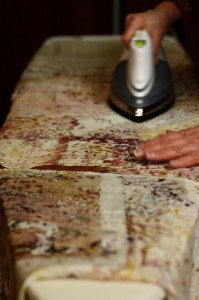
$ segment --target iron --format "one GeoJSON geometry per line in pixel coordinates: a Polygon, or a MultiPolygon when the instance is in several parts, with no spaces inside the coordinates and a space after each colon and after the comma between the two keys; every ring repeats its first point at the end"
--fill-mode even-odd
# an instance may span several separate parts
{"type": "Polygon", "coordinates": [[[110,102],[111,107],[119,113],[128,118],[136,122],[142,122],[154,117],[164,112],[170,108],[175,101],[175,97],[171,71],[162,46],[160,47],[158,55],[158,63],[154,65],[153,58],[152,43],[150,35],[145,31],[137,31],[130,43],[129,50],[125,49],[123,54],[113,73],[112,81],[111,85],[110,102]]]}

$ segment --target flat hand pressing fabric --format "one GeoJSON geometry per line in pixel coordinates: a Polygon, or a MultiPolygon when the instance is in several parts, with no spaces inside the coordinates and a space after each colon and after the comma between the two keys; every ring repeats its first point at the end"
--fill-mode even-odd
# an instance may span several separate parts
{"type": "Polygon", "coordinates": [[[175,168],[191,166],[199,163],[199,125],[192,128],[185,129],[180,131],[170,131],[165,134],[151,140],[149,140],[139,145],[134,152],[134,155],[138,158],[142,159],[144,158],[150,161],[156,162],[161,161],[169,161],[169,166],[175,168]]]}
{"type": "MultiPolygon", "coordinates": [[[[159,4],[152,10],[141,13],[127,15],[126,19],[125,30],[122,38],[126,47],[128,47],[130,41],[136,30],[144,30],[148,31],[152,38],[153,43],[154,63],[157,63],[157,56],[159,47],[162,39],[174,22],[180,19],[184,20],[184,29],[187,25],[193,27],[191,31],[194,32],[193,38],[196,42],[197,37],[199,34],[199,24],[196,11],[199,9],[199,0],[175,0],[171,1],[164,1],[159,4]],[[197,24],[197,28],[194,28],[193,24],[197,24]]],[[[134,153],[137,158],[144,159],[155,162],[164,161],[168,161],[170,166],[171,167],[175,168],[191,166],[199,164],[199,124],[198,126],[175,132],[169,132],[154,139],[144,142],[138,146],[134,153]]],[[[198,58],[198,49],[199,45],[197,42],[196,45],[197,51],[193,52],[194,50],[190,42],[187,51],[193,62],[195,68],[199,67],[198,58]]],[[[187,35],[191,37],[191,32],[187,35]]],[[[185,48],[186,48],[186,40],[185,42],[185,48]]]]}

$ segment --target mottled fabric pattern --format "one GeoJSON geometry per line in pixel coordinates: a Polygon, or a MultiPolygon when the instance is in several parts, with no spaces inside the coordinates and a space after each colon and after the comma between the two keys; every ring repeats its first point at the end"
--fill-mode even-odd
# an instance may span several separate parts
{"type": "Polygon", "coordinates": [[[79,278],[89,278],[101,280],[145,281],[158,284],[167,290],[168,299],[187,300],[190,294],[189,287],[192,275],[190,271],[194,263],[194,268],[198,268],[197,255],[193,256],[193,248],[195,244],[195,230],[198,229],[199,186],[185,180],[172,177],[165,178],[108,174],[44,171],[4,171],[0,173],[1,196],[6,214],[15,260],[18,277],[18,283],[23,284],[18,299],[24,299],[24,289],[31,281],[46,278],[61,278],[72,276],[79,278]]]}
{"type": "MultiPolygon", "coordinates": [[[[112,72],[115,64],[122,50],[119,46],[110,48],[106,45],[100,44],[104,49],[101,58],[95,55],[96,45],[91,41],[90,52],[90,57],[85,57],[80,51],[74,56],[69,48],[70,42],[54,43],[43,47],[26,70],[19,83],[13,96],[12,108],[0,134],[1,139],[0,152],[0,163],[3,167],[18,169],[56,167],[67,170],[90,170],[110,173],[164,175],[171,174],[197,180],[199,167],[188,168],[176,170],[170,169],[167,165],[136,160],[133,155],[133,150],[140,141],[151,138],[168,130],[177,130],[198,124],[199,105],[198,98],[198,81],[193,72],[190,63],[182,51],[172,39],[168,39],[165,45],[172,68],[173,76],[175,83],[175,92],[177,100],[173,108],[163,115],[149,121],[139,124],[126,119],[118,115],[110,108],[108,101],[112,72]],[[112,56],[105,56],[105,51],[111,52],[112,56]]],[[[77,49],[82,42],[77,42],[77,49]]]]}
{"type": "Polygon", "coordinates": [[[188,58],[173,38],[165,38],[164,45],[172,71],[175,89],[176,101],[173,107],[165,113],[144,123],[135,123],[117,114],[109,106],[110,84],[113,70],[122,52],[121,38],[116,37],[88,38],[56,38],[46,41],[25,70],[13,94],[11,110],[0,133],[0,191],[2,218],[2,233],[6,241],[1,248],[2,253],[6,254],[2,266],[7,271],[2,273],[3,279],[3,298],[24,300],[28,288],[32,281],[72,277],[102,280],[138,281],[153,283],[164,289],[168,300],[197,300],[199,296],[198,281],[199,259],[198,251],[199,243],[198,229],[199,225],[199,166],[171,170],[166,163],[152,163],[136,160],[133,155],[133,151],[138,143],[169,130],[177,130],[198,124],[199,106],[199,91],[198,82],[188,58]]]}

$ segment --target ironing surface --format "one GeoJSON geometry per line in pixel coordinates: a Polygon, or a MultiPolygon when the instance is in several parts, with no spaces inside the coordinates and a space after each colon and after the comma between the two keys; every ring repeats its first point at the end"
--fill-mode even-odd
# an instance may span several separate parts
{"type": "Polygon", "coordinates": [[[151,39],[148,33],[144,31],[138,31],[130,43],[130,47],[123,59],[118,63],[114,71],[111,86],[111,92],[110,103],[113,109],[114,109],[121,114],[137,122],[141,122],[156,116],[170,108],[175,101],[171,72],[162,48],[160,48],[158,58],[158,63],[154,65],[151,39]]]}
{"type": "MultiPolygon", "coordinates": [[[[1,249],[6,253],[3,274],[4,292],[14,293],[13,286],[23,293],[20,299],[42,279],[46,282],[48,296],[53,281],[61,278],[66,281],[69,277],[82,279],[149,283],[161,288],[166,292],[168,300],[197,300],[199,295],[198,282],[199,259],[198,254],[199,241],[198,234],[199,167],[175,170],[167,168],[166,164],[152,164],[135,160],[132,151],[139,142],[169,130],[177,130],[198,124],[199,107],[198,102],[198,83],[182,50],[173,39],[167,39],[164,44],[175,82],[176,104],[172,109],[162,116],[144,123],[134,123],[113,112],[107,104],[113,69],[122,51],[120,40],[113,36],[104,38],[56,38],[48,40],[38,52],[23,75],[13,97],[12,108],[5,125],[1,132],[0,163],[5,168],[1,170],[1,196],[4,207],[2,234],[4,238],[1,249]],[[12,258],[16,268],[11,268],[7,260],[12,258]],[[12,248],[8,249],[8,240],[12,241],[12,248]]],[[[148,300],[150,293],[146,293],[142,300],[148,300]]]]}

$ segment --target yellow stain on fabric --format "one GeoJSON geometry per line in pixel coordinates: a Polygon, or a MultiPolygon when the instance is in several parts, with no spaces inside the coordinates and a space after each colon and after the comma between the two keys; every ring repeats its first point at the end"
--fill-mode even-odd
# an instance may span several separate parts
{"type": "Polygon", "coordinates": [[[14,157],[19,155],[19,149],[17,148],[13,149],[12,150],[10,153],[11,157],[14,157]]]}

